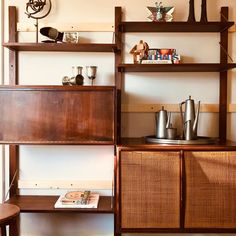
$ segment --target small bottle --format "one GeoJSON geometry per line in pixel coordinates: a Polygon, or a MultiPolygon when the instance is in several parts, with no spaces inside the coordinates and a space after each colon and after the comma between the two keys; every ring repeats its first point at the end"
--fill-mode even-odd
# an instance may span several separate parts
{"type": "Polygon", "coordinates": [[[84,79],[84,78],[82,74],[83,67],[79,66],[76,67],[77,73],[76,72],[77,75],[75,77],[76,85],[83,85],[84,79]]]}

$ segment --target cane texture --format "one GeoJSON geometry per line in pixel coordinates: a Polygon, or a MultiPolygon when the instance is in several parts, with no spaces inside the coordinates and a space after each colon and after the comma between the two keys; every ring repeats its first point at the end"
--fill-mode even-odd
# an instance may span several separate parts
{"type": "Polygon", "coordinates": [[[186,181],[186,201],[185,224],[185,228],[236,228],[236,152],[187,152],[185,155],[186,181]]]}
{"type": "Polygon", "coordinates": [[[129,152],[125,151],[121,153],[121,224],[122,228],[178,228],[180,224],[180,156],[179,152],[129,152]]]}

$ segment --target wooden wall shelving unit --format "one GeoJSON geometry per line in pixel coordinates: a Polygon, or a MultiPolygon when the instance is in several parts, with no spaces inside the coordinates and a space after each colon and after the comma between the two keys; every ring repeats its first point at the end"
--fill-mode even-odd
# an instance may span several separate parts
{"type": "MultiPolygon", "coordinates": [[[[18,179],[19,155],[19,143],[10,144],[10,161],[9,182],[13,182],[13,186],[10,191],[10,198],[8,202],[13,203],[20,206],[22,212],[68,212],[91,213],[109,213],[114,214],[115,218],[114,231],[116,236],[120,235],[125,232],[215,232],[236,232],[236,226],[228,229],[216,228],[185,228],[186,181],[185,156],[184,152],[199,152],[212,153],[224,152],[223,156],[227,158],[228,152],[236,152],[236,145],[231,143],[226,142],[227,112],[227,71],[236,67],[236,63],[228,63],[227,57],[228,47],[228,30],[234,23],[228,21],[228,8],[224,6],[221,10],[221,21],[217,22],[197,23],[181,22],[158,23],[148,22],[126,22],[122,21],[122,12],[121,7],[115,7],[115,44],[80,44],[76,45],[68,44],[51,44],[19,43],[17,40],[17,32],[16,28],[17,16],[15,7],[9,7],[9,42],[2,45],[9,49],[10,59],[10,67],[9,69],[10,81],[9,85],[14,86],[18,85],[18,51],[25,51],[64,52],[106,52],[115,53],[115,87],[111,88],[114,105],[112,113],[113,117],[111,122],[113,122],[113,133],[109,137],[113,137],[108,143],[106,139],[104,144],[114,145],[118,144],[118,148],[115,151],[115,167],[114,174],[115,186],[114,207],[111,206],[111,198],[101,196],[101,201],[98,209],[94,210],[69,209],[61,210],[52,208],[57,197],[45,196],[22,196],[18,194],[17,183],[18,179]],[[221,144],[213,145],[198,146],[184,145],[180,146],[174,145],[155,145],[145,144],[138,139],[121,140],[121,98],[123,78],[125,72],[174,72],[219,72],[219,138],[221,144]],[[179,221],[179,227],[171,228],[157,228],[133,227],[122,226],[122,195],[123,193],[121,176],[122,172],[121,158],[125,158],[121,152],[137,152],[162,152],[168,155],[168,152],[178,152],[179,174],[179,215],[177,218],[179,221]],[[189,32],[193,33],[216,32],[220,33],[220,63],[186,63],[175,65],[142,65],[126,64],[122,63],[123,45],[122,38],[123,34],[131,32],[145,33],[150,32],[173,32],[184,33],[189,32]]],[[[54,91],[59,90],[64,91],[68,88],[48,86],[49,87],[37,87],[37,89],[54,91]]],[[[13,232],[10,227],[10,236],[19,236],[12,233],[13,232]]],[[[45,140],[41,140],[41,144],[48,144],[45,140]]],[[[86,142],[79,143],[75,141],[73,144],[85,144],[86,142]]],[[[65,144],[69,140],[65,140],[60,144],[65,144]]],[[[21,90],[27,92],[26,87],[21,90]]],[[[149,169],[153,165],[147,165],[149,169]]],[[[109,88],[103,87],[104,91],[109,88]]],[[[131,164],[134,159],[130,158],[131,164]]],[[[94,141],[89,144],[96,144],[94,141]]],[[[101,145],[104,140],[100,140],[101,145]]]]}
{"type": "MultiPolygon", "coordinates": [[[[168,64],[129,64],[121,62],[118,66],[118,71],[120,74],[120,85],[123,81],[123,77],[125,73],[154,72],[164,72],[168,73],[183,72],[219,72],[219,102],[217,112],[219,112],[219,143],[212,145],[174,145],[146,144],[144,138],[122,138],[117,148],[117,194],[118,198],[116,203],[117,211],[117,228],[119,233],[223,233],[229,233],[236,232],[236,223],[231,221],[226,212],[235,219],[236,217],[235,210],[229,211],[227,209],[235,205],[234,200],[236,196],[234,189],[236,186],[236,178],[230,174],[235,164],[230,165],[229,163],[234,163],[236,152],[236,144],[226,140],[227,134],[227,90],[228,70],[236,68],[236,63],[228,63],[228,30],[235,22],[228,22],[228,7],[221,7],[221,20],[218,22],[208,22],[204,23],[198,22],[127,22],[120,20],[119,34],[132,33],[159,33],[163,32],[194,33],[220,33],[220,59],[219,63],[196,63],[168,64]],[[203,204],[208,202],[209,194],[205,196],[204,186],[198,196],[196,191],[196,199],[189,200],[190,196],[194,198],[195,196],[193,188],[198,186],[191,186],[190,181],[198,184],[204,180],[212,190],[212,198],[215,202],[211,204],[207,212],[204,210],[209,206],[203,204]],[[169,209],[168,206],[172,206],[173,201],[169,195],[169,202],[159,194],[165,192],[167,187],[171,195],[175,193],[178,204],[169,209]],[[208,164],[212,168],[211,176],[217,176],[220,185],[218,185],[208,177],[207,168],[208,164]],[[224,184],[220,182],[228,178],[230,185],[222,192],[224,184]],[[200,177],[191,176],[191,165],[194,165],[196,172],[200,177]],[[165,162],[165,158],[169,158],[173,153],[177,156],[171,161],[165,162]],[[204,205],[199,212],[198,207],[193,207],[199,201],[204,205]],[[169,213],[171,218],[176,213],[175,221],[168,222],[169,213]],[[195,227],[197,221],[202,221],[202,226],[195,227]],[[224,168],[224,174],[220,171],[219,164],[224,168]],[[200,162],[204,167],[205,175],[201,168],[200,162]],[[171,178],[176,174],[175,183],[171,178]],[[177,184],[179,188],[179,192],[175,190],[177,184]],[[199,215],[199,219],[195,217],[195,213],[199,215]],[[221,204],[225,199],[225,206],[221,204]],[[152,196],[156,194],[157,200],[152,196]],[[216,220],[212,218],[217,214],[216,220]],[[192,161],[187,160],[190,156],[192,161]]],[[[155,110],[151,105],[149,111],[155,110]]]]}
{"type": "MultiPolygon", "coordinates": [[[[3,46],[9,49],[9,85],[0,87],[0,95],[7,104],[1,104],[3,109],[10,109],[1,114],[11,113],[15,118],[19,118],[19,106],[13,100],[18,97],[25,114],[20,117],[22,126],[18,125],[16,129],[11,129],[9,125],[17,123],[18,121],[2,117],[1,139],[0,144],[10,144],[10,150],[9,157],[10,161],[9,168],[9,181],[12,185],[10,192],[8,203],[13,203],[20,207],[21,212],[30,213],[48,213],[61,212],[105,214],[115,214],[114,207],[114,202],[115,196],[100,196],[99,204],[97,209],[55,209],[54,205],[59,196],[34,196],[20,195],[17,187],[19,178],[19,145],[37,144],[52,145],[66,145],[70,144],[77,145],[108,145],[115,146],[117,138],[117,124],[119,121],[117,113],[117,98],[119,93],[114,86],[56,86],[20,86],[18,82],[18,54],[20,51],[41,52],[84,52],[107,53],[114,53],[116,62],[120,62],[120,52],[117,37],[115,37],[115,43],[68,44],[64,43],[26,43],[18,42],[17,21],[17,9],[13,6],[9,6],[9,42],[3,44],[3,46]],[[48,135],[42,134],[35,136],[35,132],[41,133],[40,129],[46,124],[55,129],[66,124],[66,127],[62,133],[49,132],[48,135]],[[27,113],[27,103],[38,105],[37,111],[41,113],[41,120],[44,124],[39,125],[33,110],[27,113]],[[58,102],[62,102],[53,108],[52,104],[46,102],[45,95],[55,99],[58,102]],[[58,119],[55,123],[49,116],[56,116],[60,113],[58,119]],[[25,118],[28,114],[31,117],[27,127],[25,118]],[[59,111],[61,107],[65,108],[64,113],[59,111]],[[49,120],[43,115],[46,111],[48,115],[49,120]],[[27,102],[27,96],[34,98],[27,102]],[[21,135],[25,132],[25,128],[28,133],[27,135],[21,135]],[[55,113],[54,108],[59,110],[55,113]],[[7,126],[11,131],[5,129],[7,126]],[[85,129],[80,129],[83,125],[85,129]],[[18,115],[13,113],[17,111],[18,115]],[[4,126],[7,122],[8,125],[4,126]]],[[[19,236],[19,229],[15,229],[12,225],[10,228],[10,236],[19,236]]],[[[115,78],[119,76],[115,66],[115,78]]]]}

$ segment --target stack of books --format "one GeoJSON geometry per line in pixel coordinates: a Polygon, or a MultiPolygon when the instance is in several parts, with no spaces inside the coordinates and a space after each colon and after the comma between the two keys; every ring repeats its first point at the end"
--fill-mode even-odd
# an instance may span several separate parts
{"type": "Polygon", "coordinates": [[[146,60],[142,60],[141,64],[179,64],[180,62],[180,54],[179,56],[176,52],[176,49],[149,49],[148,52],[148,56],[146,60]]]}
{"type": "Polygon", "coordinates": [[[56,208],[97,208],[98,206],[99,198],[99,194],[97,193],[92,193],[89,191],[79,192],[81,191],[70,191],[72,192],[67,192],[67,193],[60,196],[56,202],[54,206],[56,208]]]}

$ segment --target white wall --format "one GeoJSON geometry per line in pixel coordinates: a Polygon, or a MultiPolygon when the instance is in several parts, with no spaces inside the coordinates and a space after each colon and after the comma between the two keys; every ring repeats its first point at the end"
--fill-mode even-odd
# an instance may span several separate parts
{"type": "MultiPolygon", "coordinates": [[[[101,179],[111,179],[113,168],[113,148],[108,146],[103,147],[71,146],[22,146],[20,150],[20,179],[75,179],[87,179],[91,177],[101,179]]],[[[153,73],[149,74],[141,73],[126,74],[124,81],[123,103],[178,103],[187,98],[190,93],[195,100],[200,100],[204,103],[218,103],[218,73],[173,73],[169,74],[163,73],[153,73]]],[[[71,65],[98,65],[98,75],[95,83],[101,85],[114,85],[114,55],[104,53],[43,53],[21,52],[19,56],[19,78],[21,84],[61,84],[61,80],[64,75],[71,75],[71,65]]],[[[146,20],[149,13],[145,6],[153,6],[155,1],[142,0],[136,1],[132,0],[93,0],[85,2],[81,0],[52,0],[53,4],[52,13],[42,22],[47,23],[114,22],[114,6],[123,6],[125,20],[146,20]]],[[[113,215],[106,215],[52,214],[23,214],[21,218],[22,222],[22,235],[26,236],[55,235],[113,235],[113,215]]],[[[218,34],[165,34],[158,34],[129,34],[124,37],[126,52],[124,62],[132,62],[132,57],[128,53],[131,47],[141,39],[145,40],[152,47],[175,47],[182,56],[185,62],[219,62],[219,38],[218,34]]],[[[142,114],[122,114],[122,130],[123,136],[142,136],[154,133],[155,127],[154,113],[142,114]]],[[[208,21],[219,20],[220,7],[226,5],[230,7],[230,20],[236,20],[236,13],[235,0],[208,0],[208,21]]],[[[218,115],[214,114],[202,114],[200,118],[199,135],[218,136],[217,126],[218,115]]],[[[176,6],[175,20],[186,20],[188,16],[188,0],[167,0],[163,4],[176,6]]],[[[26,1],[13,1],[1,0],[5,5],[5,13],[8,5],[16,5],[19,10],[19,22],[34,22],[24,14],[26,1]]],[[[97,34],[84,33],[83,37],[95,42],[112,42],[112,33],[97,34]]],[[[236,103],[236,96],[233,92],[236,86],[235,69],[229,73],[229,102],[236,103]]],[[[236,122],[236,114],[229,114],[228,138],[236,140],[235,126],[236,122]]],[[[230,54],[235,60],[236,56],[235,34],[230,34],[230,54]]],[[[21,33],[19,41],[26,42],[35,40],[35,33],[21,33]]],[[[8,58],[5,54],[5,84],[8,80],[8,58]]],[[[196,0],[196,19],[199,19],[200,0],[196,0]]],[[[5,41],[8,41],[7,30],[8,17],[6,13],[5,20],[5,41]]],[[[36,194],[36,191],[24,191],[24,193],[36,194]]],[[[45,194],[54,194],[59,192],[49,191],[45,194]]],[[[85,83],[90,83],[86,78],[85,83]]]]}
{"type": "MultiPolygon", "coordinates": [[[[5,162],[4,161],[3,148],[0,144],[0,180],[1,178],[0,185],[0,203],[2,202],[4,193],[5,193],[4,185],[5,179],[4,181],[5,176],[4,167],[5,162]]],[[[4,20],[3,22],[4,16],[4,3],[2,0],[0,3],[0,17],[1,21],[0,28],[0,40],[2,46],[3,37],[4,25],[4,20]]],[[[4,63],[3,65],[4,57],[3,48],[1,45],[0,50],[0,86],[3,82],[4,68],[4,63]]]]}

